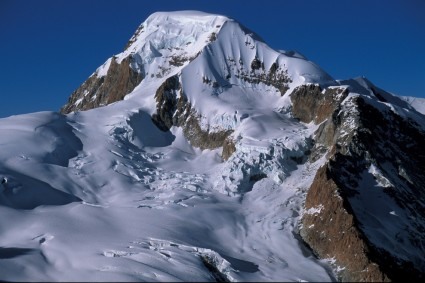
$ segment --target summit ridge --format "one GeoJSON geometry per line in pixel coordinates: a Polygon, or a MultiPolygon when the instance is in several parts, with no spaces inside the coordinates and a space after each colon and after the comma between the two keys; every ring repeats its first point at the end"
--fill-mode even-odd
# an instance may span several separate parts
{"type": "Polygon", "coordinates": [[[365,77],[337,80],[298,52],[272,49],[257,35],[228,17],[195,11],[155,12],[139,26],[122,52],[112,56],[72,93],[60,112],[40,112],[0,119],[0,228],[0,280],[15,281],[228,281],[423,281],[425,274],[425,190],[425,119],[422,99],[402,98],[377,87],[365,77]]]}

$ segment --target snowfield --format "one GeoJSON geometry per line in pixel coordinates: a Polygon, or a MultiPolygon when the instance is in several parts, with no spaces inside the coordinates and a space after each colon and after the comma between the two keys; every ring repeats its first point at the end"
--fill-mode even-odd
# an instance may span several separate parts
{"type": "MultiPolygon", "coordinates": [[[[278,164],[271,155],[268,160],[260,161],[260,155],[282,143],[271,136],[266,140],[243,144],[240,153],[224,164],[220,158],[220,149],[201,151],[190,146],[178,127],[169,132],[161,132],[153,124],[149,115],[129,100],[106,107],[64,116],[50,112],[41,112],[0,119],[0,129],[3,134],[0,138],[1,150],[0,175],[8,181],[2,184],[0,214],[1,239],[0,248],[1,280],[75,281],[215,281],[214,270],[230,281],[298,281],[331,281],[333,277],[327,262],[316,259],[299,240],[296,234],[305,189],[311,180],[309,173],[315,165],[297,166],[290,163],[291,173],[286,173],[284,183],[277,177],[265,178],[252,184],[244,178],[244,170],[262,170],[273,177],[285,164],[278,164]],[[236,189],[232,198],[223,193],[225,186],[238,186],[234,179],[243,184],[243,192],[236,189]]],[[[293,122],[276,115],[276,119],[284,129],[279,135],[301,131],[293,122]]],[[[282,150],[275,153],[281,158],[286,154],[282,150]]],[[[300,150],[295,146],[292,151],[300,150]]]]}
{"type": "MultiPolygon", "coordinates": [[[[304,211],[303,206],[307,192],[319,167],[326,162],[325,154],[313,162],[307,161],[307,155],[313,144],[313,135],[320,125],[302,123],[292,117],[290,94],[300,84],[316,84],[322,87],[350,85],[351,96],[365,93],[366,81],[336,81],[316,65],[297,52],[272,50],[256,35],[226,17],[191,11],[152,14],[139,28],[125,51],[113,57],[119,63],[129,56],[133,57],[131,68],[143,75],[144,79],[124,100],[100,108],[63,115],[53,112],[40,112],[0,119],[0,280],[11,281],[325,281],[336,281],[331,258],[319,260],[299,237],[300,221],[303,214],[320,212],[320,207],[304,211]],[[151,117],[157,110],[156,91],[170,76],[177,76],[181,87],[176,97],[184,94],[200,116],[200,127],[211,132],[231,130],[236,150],[227,161],[221,158],[223,147],[201,150],[192,146],[179,126],[163,132],[153,123],[151,117]]],[[[375,166],[364,171],[377,177],[374,186],[387,187],[389,182],[375,166]]],[[[98,77],[106,76],[111,65],[111,57],[93,73],[98,77]]],[[[411,114],[401,106],[393,110],[415,117],[413,99],[409,99],[411,114]]],[[[387,216],[396,218],[397,210],[387,216]]]]}

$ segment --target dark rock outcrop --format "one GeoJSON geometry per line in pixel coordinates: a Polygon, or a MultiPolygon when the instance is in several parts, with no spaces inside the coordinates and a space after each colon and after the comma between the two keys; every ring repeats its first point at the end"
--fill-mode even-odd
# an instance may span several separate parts
{"type": "Polygon", "coordinates": [[[293,108],[292,111],[294,116],[305,123],[309,123],[313,121],[317,124],[321,123],[330,116],[347,96],[348,92],[345,88],[328,88],[323,91],[319,85],[310,84],[308,85],[302,85],[296,88],[295,89],[290,96],[293,104],[293,108]]]}
{"type": "Polygon", "coordinates": [[[140,35],[140,34],[144,32],[144,26],[143,24],[138,27],[133,35],[127,43],[124,48],[124,50],[128,49],[137,39],[140,35]]]}
{"type": "Polygon", "coordinates": [[[269,70],[265,70],[264,62],[263,62],[257,57],[253,59],[250,65],[249,71],[245,69],[241,60],[238,61],[230,58],[226,61],[229,65],[234,71],[234,76],[246,82],[256,84],[263,83],[266,85],[275,87],[280,93],[283,96],[289,88],[288,84],[293,81],[288,74],[285,66],[279,66],[278,62],[274,62],[271,66],[269,70]]]}
{"type": "MultiPolygon", "coordinates": [[[[155,97],[157,104],[157,113],[153,114],[152,117],[153,122],[163,131],[168,131],[173,125],[173,117],[176,111],[177,107],[177,94],[180,88],[179,80],[177,76],[173,76],[167,79],[166,79],[164,83],[160,86],[156,92],[155,97]]],[[[184,107],[180,102],[180,107],[184,107]]]]}
{"type": "Polygon", "coordinates": [[[336,265],[344,269],[337,274],[340,280],[356,282],[359,281],[365,281],[369,282],[376,281],[380,282],[389,281],[388,277],[383,273],[375,262],[369,259],[369,255],[370,251],[365,239],[359,230],[357,222],[350,206],[340,195],[339,191],[339,187],[334,181],[327,166],[324,166],[317,171],[314,181],[308,192],[305,205],[306,212],[303,217],[302,222],[301,236],[304,239],[320,258],[334,258],[336,265]]]}
{"type": "Polygon", "coordinates": [[[106,76],[98,77],[96,73],[89,77],[77,90],[73,92],[68,101],[61,109],[60,112],[66,114],[71,112],[91,109],[106,105],[121,100],[137,86],[143,79],[142,75],[131,68],[131,58],[130,56],[124,59],[118,64],[114,56],[112,59],[106,76]]]}
{"type": "Polygon", "coordinates": [[[251,69],[254,70],[259,70],[260,68],[264,70],[264,63],[260,60],[258,58],[254,58],[252,62],[251,63],[251,69]]]}
{"type": "Polygon", "coordinates": [[[235,142],[232,139],[228,138],[224,141],[223,146],[222,157],[224,160],[228,160],[230,157],[236,150],[235,142]]]}
{"type": "Polygon", "coordinates": [[[167,131],[173,126],[182,127],[185,136],[193,146],[202,149],[214,149],[225,145],[225,141],[233,131],[229,130],[216,132],[203,130],[200,125],[200,116],[191,105],[183,91],[177,75],[169,78],[158,88],[155,97],[157,104],[157,112],[151,116],[153,121],[162,131],[167,131]]]}
{"type": "Polygon", "coordinates": [[[305,206],[307,212],[302,219],[301,236],[320,258],[335,258],[335,265],[340,267],[338,277],[344,281],[374,281],[423,280],[425,276],[425,264],[422,256],[425,252],[425,202],[417,200],[425,199],[425,176],[422,171],[425,166],[425,134],[413,120],[399,116],[388,108],[376,108],[378,104],[369,103],[361,96],[354,96],[341,103],[347,96],[344,92],[330,93],[322,90],[317,86],[310,85],[298,87],[291,96],[294,116],[304,122],[322,123],[315,134],[315,148],[311,151],[319,158],[321,153],[327,152],[328,161],[317,173],[307,194],[305,206]],[[405,216],[399,215],[395,222],[390,210],[403,212],[405,216]],[[397,244],[403,245],[402,249],[395,248],[397,244]]]}

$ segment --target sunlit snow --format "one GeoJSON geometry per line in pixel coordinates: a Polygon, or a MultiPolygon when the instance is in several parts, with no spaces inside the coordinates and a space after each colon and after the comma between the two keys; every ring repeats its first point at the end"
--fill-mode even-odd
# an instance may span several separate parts
{"type": "MultiPolygon", "coordinates": [[[[298,237],[299,221],[303,213],[318,213],[322,207],[303,211],[305,196],[316,171],[326,161],[323,157],[312,163],[302,160],[311,145],[312,136],[318,125],[298,123],[287,111],[291,106],[288,94],[295,87],[303,83],[346,85],[335,81],[326,73],[299,53],[273,50],[253,34],[246,31],[236,22],[225,17],[190,11],[152,14],[143,24],[127,49],[114,57],[118,63],[128,56],[135,58],[134,68],[146,77],[124,100],[101,108],[66,115],[50,112],[40,112],[0,119],[0,276],[0,280],[23,281],[264,281],[335,281],[330,265],[333,260],[318,260],[298,237]],[[180,128],[173,127],[167,132],[160,131],[152,122],[151,116],[156,110],[155,92],[165,79],[177,74],[188,99],[201,116],[201,127],[210,131],[233,130],[232,136],[236,142],[236,151],[226,162],[221,159],[222,148],[202,151],[191,146],[180,128]],[[229,74],[248,67],[257,56],[264,64],[265,71],[275,62],[284,67],[291,79],[288,92],[282,95],[275,87],[262,82],[253,83],[229,74]],[[203,82],[203,78],[218,82],[219,87],[213,87],[203,82]],[[173,57],[182,63],[169,64],[173,57]]],[[[372,166],[369,171],[376,179],[376,184],[386,188],[388,181],[372,166]]],[[[112,58],[94,72],[99,77],[106,76],[112,58]]],[[[388,206],[388,218],[398,214],[388,206]]]]}

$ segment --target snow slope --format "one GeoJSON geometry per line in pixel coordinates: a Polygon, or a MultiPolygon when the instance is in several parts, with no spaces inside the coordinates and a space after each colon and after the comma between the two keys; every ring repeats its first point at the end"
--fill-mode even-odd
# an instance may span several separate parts
{"type": "MultiPolygon", "coordinates": [[[[131,55],[131,68],[143,75],[144,79],[124,100],[102,107],[66,115],[49,112],[32,113],[0,119],[0,246],[0,280],[27,281],[196,281],[335,281],[329,259],[318,260],[301,240],[298,231],[306,193],[318,168],[326,162],[325,155],[307,163],[307,154],[313,145],[312,137],[320,125],[301,123],[292,117],[290,94],[300,84],[317,84],[323,88],[349,85],[351,91],[367,95],[369,87],[365,81],[335,81],[327,73],[298,53],[272,50],[258,36],[227,17],[192,11],[153,13],[138,29],[124,52],[114,56],[118,63],[131,55]],[[166,79],[175,75],[182,86],[178,95],[185,95],[200,118],[201,128],[212,133],[231,129],[236,150],[226,162],[221,158],[222,148],[201,150],[192,146],[178,126],[166,132],[160,131],[153,123],[151,117],[157,110],[156,92],[166,79]]],[[[97,77],[107,76],[111,58],[95,71],[97,77]]]]}
{"type": "Polygon", "coordinates": [[[400,97],[407,102],[417,111],[425,115],[425,100],[424,98],[408,97],[400,97]]]}
{"type": "MultiPolygon", "coordinates": [[[[207,281],[215,280],[203,262],[208,261],[230,280],[290,280],[327,281],[333,279],[326,262],[318,260],[301,244],[293,232],[297,225],[303,193],[302,187],[285,186],[266,178],[254,184],[250,191],[239,197],[229,197],[214,189],[213,175],[227,166],[221,162],[218,149],[201,151],[190,146],[178,127],[169,132],[160,132],[152,123],[149,115],[130,99],[107,107],[64,116],[48,112],[35,113],[7,118],[0,121],[0,130],[8,133],[0,137],[1,151],[0,175],[8,181],[2,185],[0,229],[1,280],[69,281],[73,280],[106,281],[140,280],[145,281],[207,281]]],[[[289,122],[282,121],[289,130],[301,130],[289,122]]],[[[298,175],[294,175],[288,182],[299,183],[298,175]]],[[[310,170],[304,167],[297,170],[301,173],[310,170]]]]}
{"type": "MultiPolygon", "coordinates": [[[[136,58],[133,68],[144,73],[145,79],[124,101],[88,111],[62,115],[46,112],[18,116],[0,120],[0,130],[8,133],[0,137],[1,150],[0,177],[7,179],[1,193],[1,280],[96,281],[176,281],[210,281],[219,278],[234,281],[328,281],[334,278],[327,262],[314,257],[295,234],[306,188],[312,177],[309,173],[315,165],[298,166],[290,157],[303,155],[311,130],[276,110],[288,103],[288,98],[276,93],[276,89],[267,85],[251,83],[232,76],[229,87],[217,90],[202,79],[225,81],[227,69],[250,65],[257,55],[268,69],[273,62],[294,65],[289,71],[295,85],[298,80],[314,80],[328,76],[312,63],[274,51],[241,28],[238,23],[224,17],[188,11],[175,13],[155,13],[144,22],[127,50],[116,56],[118,61],[131,54],[136,58]],[[166,78],[177,73],[193,106],[203,117],[203,127],[219,130],[224,128],[237,129],[234,134],[240,137],[237,154],[224,164],[221,158],[221,148],[202,151],[191,146],[179,128],[172,128],[170,132],[160,132],[149,117],[155,110],[155,92],[166,78]],[[171,57],[192,57],[197,54],[196,59],[175,65],[169,64],[171,57]],[[257,182],[249,179],[257,173],[271,175],[257,182]],[[236,35],[240,42],[233,44],[225,40],[236,35]],[[237,66],[231,66],[230,56],[238,59],[237,66]],[[214,31],[217,38],[213,43],[209,38],[214,31]]],[[[95,72],[100,76],[106,75],[109,60],[95,72]]]]}

